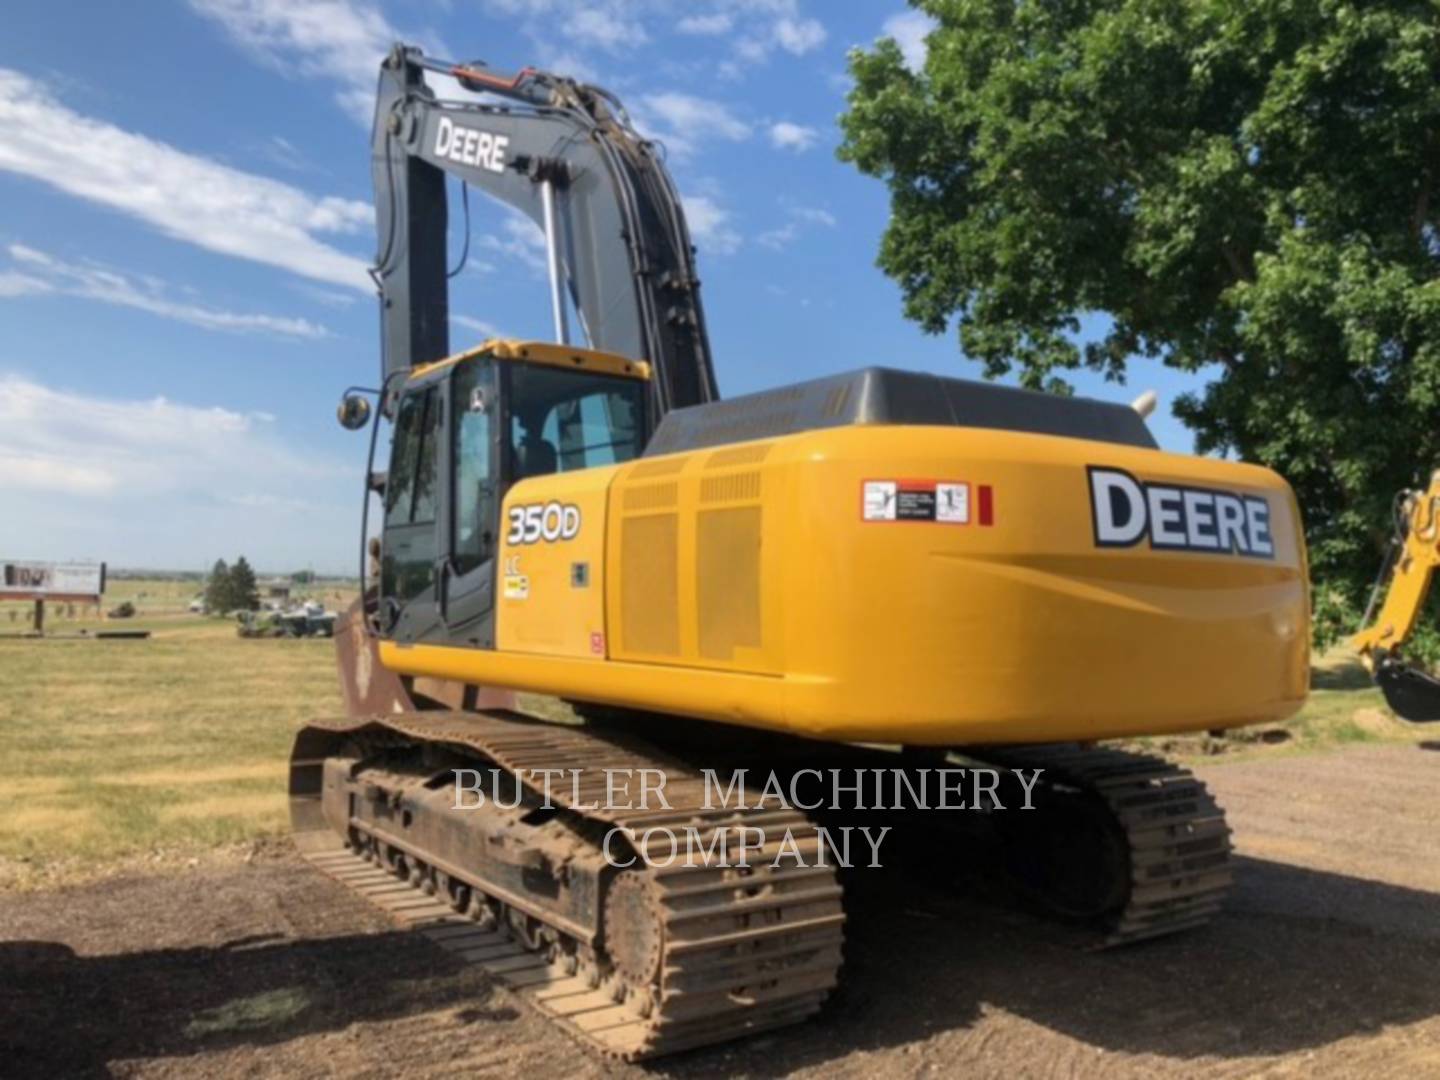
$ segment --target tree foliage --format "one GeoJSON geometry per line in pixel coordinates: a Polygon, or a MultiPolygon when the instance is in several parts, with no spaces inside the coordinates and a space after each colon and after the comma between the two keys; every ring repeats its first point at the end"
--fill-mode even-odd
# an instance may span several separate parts
{"type": "Polygon", "coordinates": [[[209,612],[224,613],[231,609],[230,598],[230,570],[224,559],[217,559],[208,578],[205,589],[205,605],[209,612]]]}
{"type": "Polygon", "coordinates": [[[256,575],[244,556],[240,556],[232,568],[222,558],[216,561],[206,584],[205,595],[206,607],[212,612],[223,614],[238,610],[255,610],[259,605],[256,575]]]}
{"type": "Polygon", "coordinates": [[[256,574],[242,554],[230,570],[230,598],[233,608],[237,610],[256,610],[259,606],[259,601],[256,574]]]}
{"type": "Polygon", "coordinates": [[[934,334],[958,324],[959,345],[993,377],[1013,371],[1029,386],[1063,390],[1065,372],[1083,367],[1120,379],[1131,357],[1152,357],[1183,371],[1215,374],[1204,391],[1178,400],[1174,411],[1195,433],[1198,451],[1237,455],[1275,468],[1294,486],[1305,516],[1321,640],[1352,623],[1391,526],[1390,498],[1440,464],[1440,240],[1436,230],[1440,160],[1440,9],[1431,2],[1279,0],[911,0],[936,21],[922,71],[911,71],[891,39],[854,53],[841,157],[888,182],[893,210],[877,261],[902,287],[906,314],[934,334]],[[1078,314],[1107,313],[1111,327],[1103,339],[1080,346],[1078,314]]]}

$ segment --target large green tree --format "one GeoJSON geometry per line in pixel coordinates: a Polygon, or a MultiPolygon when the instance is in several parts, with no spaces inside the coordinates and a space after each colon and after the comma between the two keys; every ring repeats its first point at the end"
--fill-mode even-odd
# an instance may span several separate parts
{"type": "Polygon", "coordinates": [[[993,377],[1016,371],[1026,385],[1063,390],[1065,371],[1087,367],[1121,379],[1131,357],[1152,357],[1181,370],[1215,374],[1205,390],[1174,404],[1202,451],[1234,455],[1274,467],[1294,486],[1306,518],[1321,640],[1352,622],[1389,530],[1391,496],[1440,464],[1440,190],[1440,10],[1434,2],[1307,0],[911,0],[935,21],[922,67],[912,71],[894,40],[854,52],[841,158],[888,182],[893,210],[878,262],[902,287],[906,314],[935,334],[957,325],[959,345],[993,377]],[[1104,339],[1077,344],[1080,314],[1108,315],[1104,339]]]}

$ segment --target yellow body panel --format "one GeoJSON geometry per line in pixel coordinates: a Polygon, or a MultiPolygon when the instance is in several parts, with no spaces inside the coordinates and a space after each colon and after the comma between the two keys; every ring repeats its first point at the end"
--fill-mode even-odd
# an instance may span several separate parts
{"type": "Polygon", "coordinates": [[[515,483],[506,497],[501,518],[500,570],[497,585],[497,647],[503,652],[539,653],[571,657],[597,657],[605,654],[604,552],[607,491],[615,471],[614,467],[582,470],[515,483]]]}
{"type": "MultiPolygon", "coordinates": [[[[1284,718],[1302,705],[1308,687],[1308,602],[1303,544],[1294,497],[1277,475],[1258,467],[1117,445],[1022,433],[949,427],[851,426],[638,461],[617,467],[526,481],[511,497],[528,503],[576,498],[586,476],[607,488],[603,558],[596,560],[591,589],[604,585],[606,658],[576,655],[577,629],[562,648],[520,650],[511,620],[537,615],[535,583],[526,609],[500,602],[498,651],[382,645],[382,660],[395,670],[695,716],[827,739],[937,745],[1073,740],[1225,727],[1284,718]],[[1190,550],[1099,546],[1088,471],[1093,465],[1182,491],[1218,489],[1268,504],[1271,558],[1190,550]],[[941,482],[966,494],[953,520],[865,520],[866,482],[941,482]]],[[[593,594],[547,603],[545,618],[578,626],[593,615],[593,594]]],[[[576,538],[552,545],[594,553],[600,516],[586,513],[576,538]]],[[[556,550],[548,582],[573,558],[556,550]]]]}

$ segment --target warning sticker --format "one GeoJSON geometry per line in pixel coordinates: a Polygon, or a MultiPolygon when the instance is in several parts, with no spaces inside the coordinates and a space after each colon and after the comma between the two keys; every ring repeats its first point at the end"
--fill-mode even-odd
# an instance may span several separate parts
{"type": "Polygon", "coordinates": [[[935,496],[936,500],[935,517],[938,522],[968,524],[970,519],[969,502],[969,485],[964,483],[943,483],[936,483],[935,496]]]}
{"type": "MultiPolygon", "coordinates": [[[[862,494],[862,519],[866,521],[919,521],[945,524],[966,525],[972,523],[971,486],[968,482],[901,479],[899,480],[864,480],[862,494]]],[[[990,485],[979,485],[977,492],[979,507],[978,523],[985,526],[992,524],[993,502],[990,485]]]]}
{"type": "Polygon", "coordinates": [[[893,481],[865,481],[863,489],[862,517],[868,521],[892,521],[897,519],[896,497],[898,485],[893,481]]]}
{"type": "Polygon", "coordinates": [[[504,578],[504,598],[510,600],[527,600],[529,595],[529,576],[516,574],[507,574],[504,578]]]}

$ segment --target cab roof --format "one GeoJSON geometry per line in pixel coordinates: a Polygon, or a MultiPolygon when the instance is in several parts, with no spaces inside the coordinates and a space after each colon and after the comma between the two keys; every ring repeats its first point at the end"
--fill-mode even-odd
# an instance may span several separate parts
{"type": "Polygon", "coordinates": [[[412,380],[465,360],[486,355],[502,360],[521,361],[643,380],[651,379],[651,366],[646,362],[611,353],[548,342],[494,338],[451,356],[412,368],[408,378],[412,380]]]}

